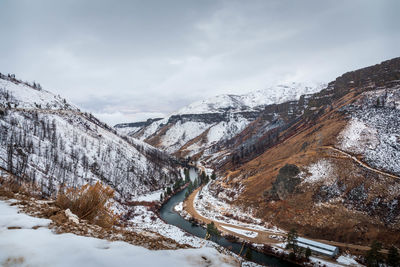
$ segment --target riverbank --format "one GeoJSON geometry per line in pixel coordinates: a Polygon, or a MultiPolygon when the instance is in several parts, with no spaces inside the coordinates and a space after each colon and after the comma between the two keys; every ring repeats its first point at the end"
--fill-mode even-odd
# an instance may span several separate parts
{"type": "Polygon", "coordinates": [[[261,244],[265,244],[267,243],[272,245],[275,244],[280,243],[279,241],[270,237],[270,235],[277,236],[284,236],[284,234],[273,232],[275,231],[268,232],[252,229],[254,228],[248,228],[226,223],[221,222],[207,218],[199,214],[197,210],[194,207],[194,201],[196,196],[201,189],[201,187],[193,191],[183,203],[183,208],[190,216],[199,221],[205,224],[211,223],[213,221],[217,228],[223,232],[232,235],[237,236],[245,241],[250,243],[261,244]],[[253,237],[249,236],[251,234],[246,234],[246,232],[251,233],[257,233],[257,236],[253,237]],[[245,231],[242,233],[239,231],[245,231]]]}
{"type": "MultiPolygon", "coordinates": [[[[193,219],[205,225],[213,221],[217,228],[224,234],[236,237],[243,242],[246,242],[253,245],[257,248],[269,247],[272,248],[272,253],[280,253],[284,247],[284,240],[286,233],[284,232],[263,230],[257,229],[260,227],[248,226],[242,226],[247,224],[245,223],[227,223],[220,220],[210,219],[199,212],[196,208],[196,201],[203,201],[197,197],[202,188],[198,188],[193,193],[188,196],[183,203],[183,210],[193,219]]],[[[323,240],[314,240],[339,247],[344,251],[348,252],[352,250],[355,251],[364,252],[370,249],[368,247],[323,240]]],[[[343,266],[342,264],[327,257],[321,256],[316,257],[312,257],[312,261],[317,262],[319,261],[330,265],[331,266],[343,266]]]]}

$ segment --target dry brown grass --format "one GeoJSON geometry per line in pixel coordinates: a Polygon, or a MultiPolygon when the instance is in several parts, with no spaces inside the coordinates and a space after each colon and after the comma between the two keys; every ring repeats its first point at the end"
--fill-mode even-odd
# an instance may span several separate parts
{"type": "Polygon", "coordinates": [[[25,182],[21,180],[18,182],[15,176],[9,175],[11,176],[4,177],[0,177],[0,197],[13,198],[17,193],[23,195],[27,197],[30,197],[39,198],[41,194],[40,190],[36,185],[29,182],[25,182]]]}
{"type": "Polygon", "coordinates": [[[379,217],[369,215],[363,212],[346,208],[343,204],[334,202],[318,206],[314,204],[313,194],[319,190],[320,184],[299,186],[299,192],[282,201],[269,202],[262,194],[271,188],[271,183],[275,180],[280,168],[287,163],[296,165],[305,172],[308,172],[306,167],[320,159],[328,159],[335,167],[336,176],[350,189],[364,183],[366,188],[370,188],[368,201],[383,194],[391,187],[394,182],[375,174],[368,174],[370,178],[366,179],[366,171],[350,159],[329,150],[325,147],[333,145],[337,142],[337,137],[347,123],[347,118],[340,112],[336,112],[338,108],[353,101],[357,96],[349,94],[333,104],[334,109],[325,113],[310,127],[298,131],[283,142],[276,145],[257,157],[237,168],[226,172],[225,178],[218,182],[221,188],[235,189],[239,185],[245,188],[233,204],[240,206],[254,208],[256,217],[262,218],[265,222],[271,222],[284,229],[296,228],[300,234],[310,237],[326,239],[349,243],[366,245],[376,239],[388,244],[399,244],[400,240],[398,236],[399,230],[398,223],[389,227],[383,223],[379,217]]]}
{"type": "Polygon", "coordinates": [[[25,261],[26,260],[22,257],[12,257],[8,258],[4,261],[2,266],[6,267],[11,266],[21,266],[25,261]]]}
{"type": "Polygon", "coordinates": [[[61,192],[57,195],[56,204],[59,207],[63,209],[69,209],[81,219],[85,220],[105,228],[110,228],[118,221],[118,217],[111,209],[111,204],[110,200],[113,198],[114,190],[107,186],[103,185],[98,181],[96,184],[92,185],[87,184],[79,188],[68,188],[65,192],[61,192]]]}

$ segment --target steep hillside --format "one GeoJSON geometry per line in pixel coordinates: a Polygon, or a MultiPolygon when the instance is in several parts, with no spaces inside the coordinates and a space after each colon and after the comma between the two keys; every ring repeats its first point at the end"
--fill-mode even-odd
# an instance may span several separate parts
{"type": "Polygon", "coordinates": [[[120,124],[115,126],[120,132],[129,132],[130,135],[146,142],[170,153],[173,153],[178,156],[190,156],[207,158],[213,153],[215,145],[235,137],[239,133],[248,125],[259,117],[261,111],[268,105],[274,103],[281,103],[290,100],[294,100],[299,98],[301,94],[319,91],[323,85],[315,86],[309,86],[293,83],[288,85],[281,85],[243,95],[221,95],[205,100],[196,102],[185,107],[166,118],[159,120],[133,124],[120,124]]]}
{"type": "Polygon", "coordinates": [[[377,65],[344,74],[319,93],[303,97],[299,101],[289,102],[278,105],[267,106],[261,116],[226,145],[233,153],[228,153],[216,164],[225,177],[214,184],[209,190],[219,199],[256,212],[252,215],[287,229],[294,227],[306,236],[351,243],[368,244],[375,239],[388,243],[400,244],[400,119],[400,58],[396,58],[377,65]]]}
{"type": "Polygon", "coordinates": [[[168,155],[142,142],[120,134],[91,115],[83,112],[60,97],[41,89],[40,86],[24,83],[10,76],[0,75],[0,167],[14,174],[20,179],[28,180],[39,185],[45,194],[52,194],[61,186],[76,186],[99,180],[113,187],[123,199],[128,200],[133,196],[162,188],[166,185],[174,182],[178,177],[175,160],[168,155]]]}

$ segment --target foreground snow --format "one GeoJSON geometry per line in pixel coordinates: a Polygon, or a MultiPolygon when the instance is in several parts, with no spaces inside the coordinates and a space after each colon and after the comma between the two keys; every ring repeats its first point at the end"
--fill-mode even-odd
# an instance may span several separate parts
{"type": "Polygon", "coordinates": [[[11,265],[15,264],[31,266],[145,266],[233,266],[237,263],[231,258],[221,254],[213,248],[205,247],[198,249],[190,249],[155,251],[150,250],[123,242],[110,242],[105,240],[88,237],[79,236],[72,234],[63,234],[57,235],[47,228],[50,221],[46,219],[41,219],[32,217],[25,214],[18,213],[18,208],[10,205],[4,201],[0,201],[0,264],[5,265],[11,265]],[[9,227],[20,227],[20,229],[9,229],[9,227]]]}

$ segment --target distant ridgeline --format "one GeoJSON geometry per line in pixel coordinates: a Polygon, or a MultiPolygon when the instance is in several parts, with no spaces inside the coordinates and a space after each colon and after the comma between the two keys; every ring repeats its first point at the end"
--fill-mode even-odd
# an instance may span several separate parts
{"type": "Polygon", "coordinates": [[[123,123],[117,124],[113,127],[118,128],[135,127],[145,127],[149,125],[154,122],[161,120],[163,118],[157,118],[151,119],[151,118],[144,121],[129,123],[123,123]]]}

